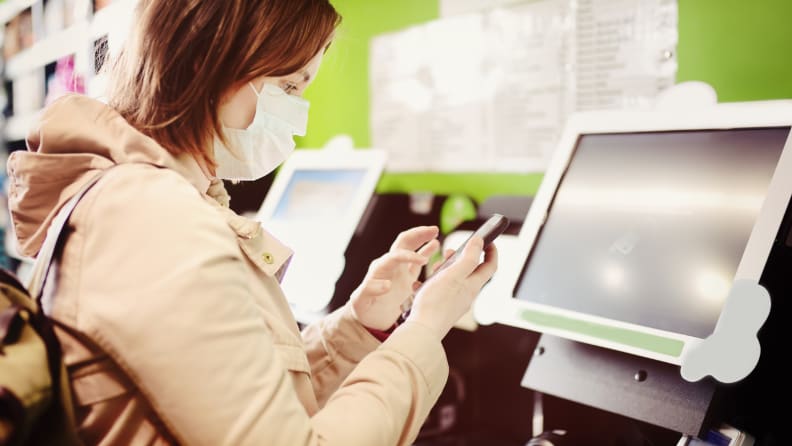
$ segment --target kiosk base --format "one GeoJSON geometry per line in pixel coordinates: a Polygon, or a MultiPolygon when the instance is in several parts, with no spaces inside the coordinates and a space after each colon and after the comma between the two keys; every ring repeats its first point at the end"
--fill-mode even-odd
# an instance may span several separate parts
{"type": "Polygon", "coordinates": [[[693,383],[683,380],[677,366],[544,334],[542,334],[521,383],[523,387],[618,414],[688,435],[698,436],[709,427],[717,383],[709,379],[693,383]]]}

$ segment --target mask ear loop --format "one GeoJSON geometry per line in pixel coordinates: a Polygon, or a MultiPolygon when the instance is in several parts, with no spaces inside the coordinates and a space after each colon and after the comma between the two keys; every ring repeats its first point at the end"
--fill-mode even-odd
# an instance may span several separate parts
{"type": "Polygon", "coordinates": [[[254,85],[253,85],[251,81],[249,81],[248,84],[251,88],[258,99],[260,97],[260,93],[256,90],[254,85]]]}
{"type": "MultiPolygon", "coordinates": [[[[249,81],[248,84],[254,92],[258,99],[263,93],[264,86],[265,88],[267,84],[266,81],[262,86],[262,87],[261,91],[257,91],[251,81],[249,81]]],[[[290,96],[288,92],[286,92],[283,88],[275,86],[280,90],[280,93],[290,96]]]]}

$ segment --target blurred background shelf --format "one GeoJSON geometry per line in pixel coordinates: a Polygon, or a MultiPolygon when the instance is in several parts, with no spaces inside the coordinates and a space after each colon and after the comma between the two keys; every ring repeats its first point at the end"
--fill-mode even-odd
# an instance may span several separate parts
{"type": "Polygon", "coordinates": [[[0,93],[5,122],[0,121],[6,146],[19,149],[35,117],[45,106],[65,93],[74,92],[98,98],[103,96],[106,77],[101,70],[107,57],[114,58],[127,38],[138,0],[5,0],[0,0],[0,21],[5,27],[0,39],[3,46],[3,62],[0,66],[5,86],[0,93]]]}
{"type": "Polygon", "coordinates": [[[5,139],[11,141],[24,140],[29,129],[38,114],[39,113],[28,113],[22,115],[14,116],[7,118],[5,122],[4,135],[5,139]]]}
{"type": "Polygon", "coordinates": [[[62,31],[36,43],[31,47],[22,51],[6,62],[6,78],[12,80],[65,56],[79,52],[85,48],[89,48],[88,40],[90,27],[88,21],[81,21],[62,31]]]}
{"type": "Polygon", "coordinates": [[[5,23],[9,21],[25,9],[30,7],[39,0],[6,0],[0,4],[0,23],[5,23]]]}
{"type": "MultiPolygon", "coordinates": [[[[84,19],[77,22],[65,29],[57,32],[38,41],[29,48],[23,50],[6,62],[5,75],[6,79],[13,79],[65,56],[72,54],[92,51],[95,41],[105,36],[112,36],[114,41],[124,40],[137,0],[117,0],[94,14],[91,19],[84,19]]],[[[9,10],[8,14],[20,12],[36,0],[22,0],[15,3],[16,8],[9,10]]],[[[0,5],[7,7],[11,6],[4,3],[0,5]]]]}
{"type": "Polygon", "coordinates": [[[122,40],[126,37],[126,33],[130,26],[134,10],[139,0],[116,0],[105,7],[95,12],[91,22],[90,37],[93,39],[98,39],[106,35],[117,36],[122,40]]]}

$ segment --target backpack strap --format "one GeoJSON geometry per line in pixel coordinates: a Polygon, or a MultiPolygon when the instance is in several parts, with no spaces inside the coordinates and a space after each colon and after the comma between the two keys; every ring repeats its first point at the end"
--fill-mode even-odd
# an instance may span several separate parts
{"type": "Polygon", "coordinates": [[[104,175],[106,171],[102,171],[84,185],[60,210],[53,220],[48,229],[45,239],[33,265],[30,281],[27,288],[30,294],[35,300],[39,308],[43,310],[41,301],[47,276],[53,261],[55,251],[63,233],[66,223],[80,200],[99,180],[104,175]]]}
{"type": "Polygon", "coordinates": [[[52,321],[45,316],[42,301],[45,282],[54,258],[56,248],[62,237],[68,220],[80,200],[100,179],[107,171],[102,171],[86,183],[58,212],[49,227],[45,239],[33,265],[31,278],[27,288],[30,297],[35,300],[36,310],[32,315],[36,329],[46,346],[50,375],[52,379],[53,403],[42,417],[43,426],[47,426],[47,432],[53,432],[56,438],[47,440],[45,444],[55,444],[48,440],[56,441],[58,445],[82,445],[76,429],[75,418],[68,374],[62,361],[62,350],[55,333],[52,321]]]}

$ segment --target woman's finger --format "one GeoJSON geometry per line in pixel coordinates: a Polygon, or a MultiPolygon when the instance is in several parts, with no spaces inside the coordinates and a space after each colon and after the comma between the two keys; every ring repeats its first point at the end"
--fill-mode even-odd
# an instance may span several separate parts
{"type": "Polygon", "coordinates": [[[404,249],[412,251],[416,251],[424,245],[437,237],[439,233],[439,228],[436,226],[419,226],[407,230],[400,233],[392,245],[390,250],[399,249],[404,249]]]}
{"type": "Polygon", "coordinates": [[[405,264],[409,264],[413,266],[419,267],[424,265],[428,262],[429,258],[416,252],[404,249],[398,249],[388,253],[381,257],[376,262],[376,270],[385,273],[390,272],[394,269],[405,264]]]}
{"type": "Polygon", "coordinates": [[[473,236],[465,245],[462,251],[455,259],[452,264],[447,266],[446,270],[450,273],[455,274],[461,279],[467,278],[476,268],[478,266],[483,248],[483,239],[478,236],[473,236]]]}
{"type": "Polygon", "coordinates": [[[432,257],[440,248],[440,242],[436,239],[432,239],[421,247],[418,251],[418,253],[428,258],[432,257]]]}
{"type": "Polygon", "coordinates": [[[473,281],[473,286],[478,289],[484,286],[492,277],[497,270],[498,262],[498,254],[497,249],[494,243],[490,243],[485,249],[484,252],[485,254],[484,261],[477,266],[474,271],[470,274],[469,279],[473,281]]]}
{"type": "Polygon", "coordinates": [[[428,276],[435,274],[440,267],[448,261],[451,256],[456,252],[452,249],[446,249],[443,254],[443,259],[440,261],[438,261],[431,265],[430,271],[428,271],[428,276]]]}
{"type": "Polygon", "coordinates": [[[384,279],[378,279],[368,278],[370,279],[365,279],[360,290],[360,293],[367,296],[374,297],[382,295],[386,293],[390,290],[392,284],[390,280],[384,279]]]}
{"type": "MultiPolygon", "coordinates": [[[[419,254],[424,256],[428,259],[432,258],[440,248],[440,243],[438,239],[433,239],[426,244],[418,250],[419,254]]],[[[417,273],[421,265],[413,264],[410,270],[413,273],[417,273]]],[[[427,264],[430,262],[427,260],[427,264]]]]}

